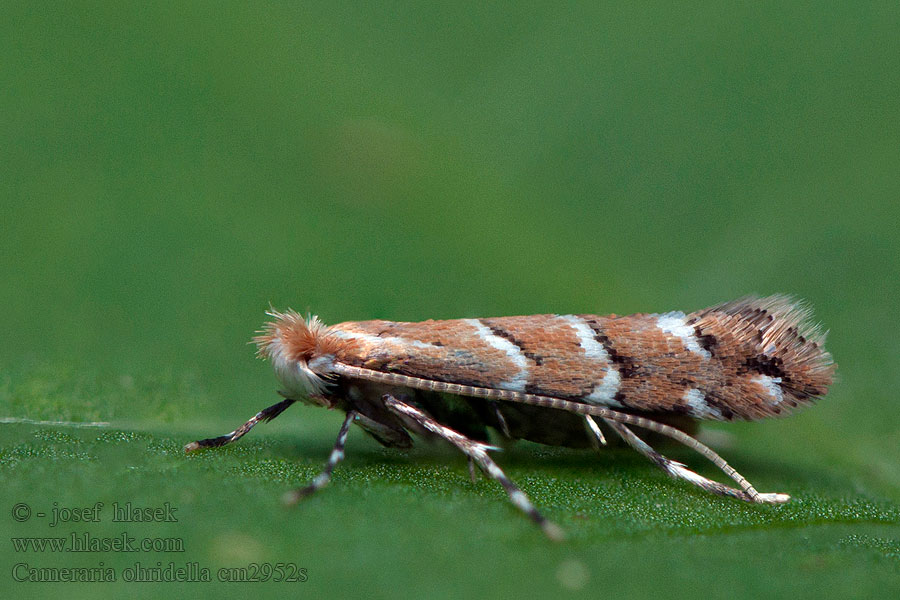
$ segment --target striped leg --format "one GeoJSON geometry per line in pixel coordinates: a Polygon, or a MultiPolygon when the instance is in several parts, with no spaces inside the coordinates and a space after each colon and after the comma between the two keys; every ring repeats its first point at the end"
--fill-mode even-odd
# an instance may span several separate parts
{"type": "Polygon", "coordinates": [[[599,449],[601,445],[606,445],[607,442],[602,432],[597,424],[594,420],[591,415],[584,415],[585,423],[586,426],[591,435],[590,439],[592,444],[595,449],[599,449]]]}
{"type": "Polygon", "coordinates": [[[496,480],[503,486],[513,504],[532,519],[536,524],[540,526],[546,535],[554,541],[563,540],[564,532],[556,525],[541,515],[533,505],[522,490],[513,483],[487,453],[489,446],[470,439],[432,419],[420,410],[389,395],[385,395],[383,399],[386,407],[399,415],[410,418],[427,430],[439,436],[454,445],[481,468],[487,475],[496,480]]]}
{"type": "MultiPolygon", "coordinates": [[[[633,448],[650,459],[653,463],[657,465],[673,478],[685,480],[709,492],[719,495],[737,498],[749,502],[753,502],[751,496],[743,490],[730,487],[702,476],[689,469],[685,465],[667,458],[657,452],[634,433],[624,424],[608,419],[603,420],[633,448]]],[[[763,493],[759,496],[768,496],[763,493]]]]}
{"type": "Polygon", "coordinates": [[[222,436],[195,441],[184,446],[185,453],[189,453],[201,448],[222,446],[233,442],[241,438],[253,428],[257,423],[270,421],[278,416],[296,400],[286,399],[259,412],[245,423],[230,433],[222,436]]]}
{"type": "Polygon", "coordinates": [[[311,483],[305,486],[286,492],[282,499],[283,503],[287,505],[293,505],[328,484],[335,467],[344,457],[344,449],[350,426],[356,416],[356,412],[350,409],[347,413],[329,458],[323,471],[316,476],[311,483]]]}

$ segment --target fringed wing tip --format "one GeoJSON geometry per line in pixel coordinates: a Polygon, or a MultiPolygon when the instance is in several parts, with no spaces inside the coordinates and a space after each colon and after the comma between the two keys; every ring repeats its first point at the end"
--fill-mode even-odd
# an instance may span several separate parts
{"type": "Polygon", "coordinates": [[[826,332],[813,319],[809,304],[792,296],[780,294],[764,297],[750,296],[709,308],[695,313],[698,323],[706,317],[715,318],[716,313],[726,315],[738,340],[749,355],[749,363],[766,366],[759,372],[781,389],[789,401],[780,405],[776,414],[783,414],[793,407],[809,403],[826,394],[833,381],[836,367],[831,355],[824,347],[826,332]]]}
{"type": "Polygon", "coordinates": [[[771,315],[773,323],[779,321],[789,328],[793,328],[796,335],[804,341],[820,344],[824,343],[827,332],[823,330],[820,324],[813,320],[813,307],[805,300],[789,294],[776,294],[762,297],[752,295],[711,307],[700,312],[704,313],[713,312],[721,312],[732,315],[750,317],[754,315],[771,315]]]}

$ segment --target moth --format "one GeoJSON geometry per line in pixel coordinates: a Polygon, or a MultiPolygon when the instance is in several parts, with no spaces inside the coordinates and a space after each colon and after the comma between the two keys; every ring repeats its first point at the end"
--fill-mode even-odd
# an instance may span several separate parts
{"type": "Polygon", "coordinates": [[[786,493],[761,493],[715,452],[684,431],[702,420],[752,420],[783,415],[826,394],[836,368],[824,345],[824,334],[811,322],[808,308],[786,296],[746,298],[690,313],[611,315],[548,315],[407,322],[373,320],[325,326],[315,315],[305,318],[293,311],[266,313],[272,318],[254,339],[260,357],[271,361],[284,399],[260,412],[230,434],[189,443],[186,452],[235,442],[261,421],[271,421],[297,400],[347,413],[324,470],[307,485],[287,493],[286,502],[293,503],[325,486],[343,455],[348,433],[353,422],[386,447],[410,448],[414,435],[440,438],[457,447],[468,459],[472,477],[476,466],[503,487],[512,502],[554,540],[563,536],[559,527],[547,520],[490,457],[489,431],[509,440],[523,439],[554,446],[587,447],[607,444],[601,424],[670,475],[713,493],[754,503],[777,504],[790,500],[786,493]],[[671,438],[704,455],[737,484],[736,488],[711,480],[660,454],[633,431],[633,427],[671,438]]]}

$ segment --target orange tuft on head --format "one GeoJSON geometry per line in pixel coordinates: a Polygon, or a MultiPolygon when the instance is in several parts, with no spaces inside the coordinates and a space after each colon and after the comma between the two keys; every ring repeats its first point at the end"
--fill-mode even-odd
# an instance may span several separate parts
{"type": "Polygon", "coordinates": [[[288,360],[307,362],[315,357],[334,353],[340,342],[329,335],[330,328],[322,323],[315,314],[305,319],[297,312],[289,310],[284,313],[272,310],[266,313],[275,319],[267,323],[252,341],[257,345],[259,358],[272,358],[274,352],[281,352],[288,360]]]}

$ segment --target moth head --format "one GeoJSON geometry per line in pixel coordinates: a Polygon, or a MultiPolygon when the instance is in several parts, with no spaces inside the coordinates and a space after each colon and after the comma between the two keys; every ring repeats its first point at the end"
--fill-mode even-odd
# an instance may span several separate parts
{"type": "Polygon", "coordinates": [[[272,318],[252,341],[257,345],[257,356],[271,361],[277,378],[283,387],[285,396],[295,399],[306,399],[315,404],[326,406],[331,405],[324,397],[331,375],[334,353],[339,342],[329,335],[330,331],[315,315],[305,318],[295,311],[289,310],[283,313],[271,309],[267,314],[272,318]]]}

